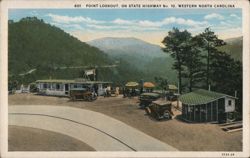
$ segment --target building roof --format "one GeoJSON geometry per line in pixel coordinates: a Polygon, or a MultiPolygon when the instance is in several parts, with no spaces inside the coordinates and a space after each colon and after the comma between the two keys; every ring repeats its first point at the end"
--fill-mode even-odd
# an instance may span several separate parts
{"type": "Polygon", "coordinates": [[[169,101],[167,101],[163,99],[159,99],[155,101],[152,101],[152,103],[162,106],[165,105],[171,105],[171,102],[169,101]]]}
{"type": "Polygon", "coordinates": [[[71,83],[75,81],[73,80],[67,80],[53,79],[48,79],[46,80],[37,80],[36,83],[42,83],[40,82],[45,83],[71,83]]]}
{"type": "Polygon", "coordinates": [[[220,93],[206,90],[202,89],[198,89],[198,90],[188,93],[185,94],[180,96],[179,100],[184,104],[193,105],[207,104],[208,103],[216,100],[220,98],[226,97],[235,98],[235,97],[227,95],[227,94],[220,93]]]}
{"type": "Polygon", "coordinates": [[[98,81],[94,81],[80,80],[79,79],[73,80],[68,80],[54,79],[49,79],[45,80],[37,80],[36,83],[78,83],[82,84],[80,83],[85,84],[83,83],[88,84],[93,84],[98,83],[96,84],[101,83],[113,83],[111,82],[98,81]]]}
{"type": "Polygon", "coordinates": [[[159,97],[161,95],[157,93],[142,93],[141,96],[146,96],[159,97]]]}

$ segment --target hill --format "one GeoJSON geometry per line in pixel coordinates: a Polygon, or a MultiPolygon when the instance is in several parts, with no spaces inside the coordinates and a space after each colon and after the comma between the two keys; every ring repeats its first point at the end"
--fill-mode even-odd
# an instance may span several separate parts
{"type": "Polygon", "coordinates": [[[120,59],[124,60],[139,70],[147,74],[146,79],[151,80],[156,76],[160,76],[166,78],[168,78],[170,82],[175,82],[176,80],[176,73],[172,68],[173,60],[170,56],[170,55],[163,52],[160,46],[154,45],[138,39],[134,38],[121,38],[105,37],[107,38],[102,38],[94,40],[87,42],[89,44],[98,48],[104,52],[115,60],[120,60],[120,59]]]}
{"type": "Polygon", "coordinates": [[[236,60],[242,61],[243,45],[243,37],[241,37],[243,36],[239,37],[227,39],[225,41],[227,44],[226,45],[219,48],[219,50],[225,51],[227,53],[233,58],[236,60]]]}
{"type": "MultiPolygon", "coordinates": [[[[89,67],[107,65],[116,63],[114,60],[97,48],[89,45],[81,41],[60,29],[45,23],[42,20],[35,17],[26,17],[17,22],[9,20],[9,51],[8,55],[9,59],[9,80],[16,80],[23,83],[28,83],[33,82],[38,79],[58,78],[61,79],[71,79],[83,76],[84,69],[59,69],[62,67],[89,67]]],[[[142,73],[138,71],[132,66],[131,66],[124,61],[120,61],[120,66],[113,68],[100,68],[98,72],[100,80],[118,81],[125,80],[138,80],[142,77],[142,73]]]]}
{"type": "Polygon", "coordinates": [[[87,43],[100,49],[104,51],[108,54],[116,56],[126,53],[126,55],[134,55],[134,56],[138,55],[144,58],[145,57],[144,61],[145,60],[149,57],[151,58],[158,57],[162,57],[167,55],[162,52],[160,47],[135,38],[118,38],[110,37],[106,37],[104,38],[98,39],[87,42],[87,43]]]}

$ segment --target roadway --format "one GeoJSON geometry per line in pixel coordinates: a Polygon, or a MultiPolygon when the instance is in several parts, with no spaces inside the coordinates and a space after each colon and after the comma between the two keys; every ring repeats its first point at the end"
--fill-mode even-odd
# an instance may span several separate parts
{"type": "Polygon", "coordinates": [[[70,136],[83,142],[94,148],[97,151],[177,151],[177,149],[140,131],[120,121],[106,115],[96,112],[88,110],[63,106],[41,105],[31,106],[33,105],[21,105],[16,106],[9,106],[9,125],[16,125],[20,126],[36,128],[56,132],[70,136]]]}

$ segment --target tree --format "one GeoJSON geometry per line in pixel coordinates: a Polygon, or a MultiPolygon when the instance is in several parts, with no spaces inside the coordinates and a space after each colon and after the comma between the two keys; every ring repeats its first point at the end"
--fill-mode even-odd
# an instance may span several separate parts
{"type": "Polygon", "coordinates": [[[222,52],[217,50],[212,52],[211,55],[211,83],[211,88],[216,91],[220,92],[233,96],[235,95],[235,91],[237,91],[237,96],[236,105],[237,111],[242,112],[242,64],[240,61],[236,61],[229,55],[224,52],[222,52]]]}
{"type": "Polygon", "coordinates": [[[190,92],[192,91],[193,87],[199,83],[204,80],[204,64],[201,60],[205,57],[201,54],[202,49],[200,47],[201,36],[196,36],[194,37],[193,37],[186,43],[184,59],[184,65],[185,65],[187,70],[186,71],[183,76],[183,77],[188,79],[189,84],[188,87],[190,92]]]}
{"type": "Polygon", "coordinates": [[[173,69],[176,69],[178,72],[179,92],[182,93],[182,75],[184,68],[184,59],[186,46],[185,42],[186,42],[191,39],[191,35],[187,30],[181,31],[178,30],[180,29],[174,28],[173,27],[172,31],[169,31],[167,36],[166,36],[162,42],[165,46],[165,48],[163,48],[163,51],[167,53],[170,53],[171,55],[175,60],[175,62],[173,66],[173,69]]]}
{"type": "Polygon", "coordinates": [[[221,41],[209,27],[207,28],[206,28],[204,32],[199,35],[200,37],[201,35],[202,39],[203,45],[202,43],[203,48],[207,51],[207,55],[206,60],[207,61],[206,66],[207,64],[206,73],[206,87],[208,90],[211,81],[210,80],[210,57],[211,53],[214,53],[212,52],[217,50],[216,46],[217,47],[218,47],[222,46],[226,44],[222,39],[221,41]]]}
{"type": "Polygon", "coordinates": [[[165,90],[168,85],[168,80],[164,78],[160,77],[155,77],[155,79],[154,77],[155,81],[159,87],[160,87],[162,91],[165,90]]]}

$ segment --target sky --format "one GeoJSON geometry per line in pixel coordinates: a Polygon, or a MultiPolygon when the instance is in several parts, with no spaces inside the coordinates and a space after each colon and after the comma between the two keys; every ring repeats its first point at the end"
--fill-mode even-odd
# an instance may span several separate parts
{"type": "Polygon", "coordinates": [[[219,38],[224,39],[232,38],[242,36],[242,9],[9,9],[9,19],[16,21],[18,21],[22,18],[27,17],[37,17],[44,20],[45,22],[58,27],[69,33],[84,42],[105,37],[132,37],[140,39],[150,43],[162,46],[161,42],[170,30],[174,27],[176,27],[182,30],[186,29],[194,35],[201,33],[206,27],[210,27],[218,36],[219,38]]]}

